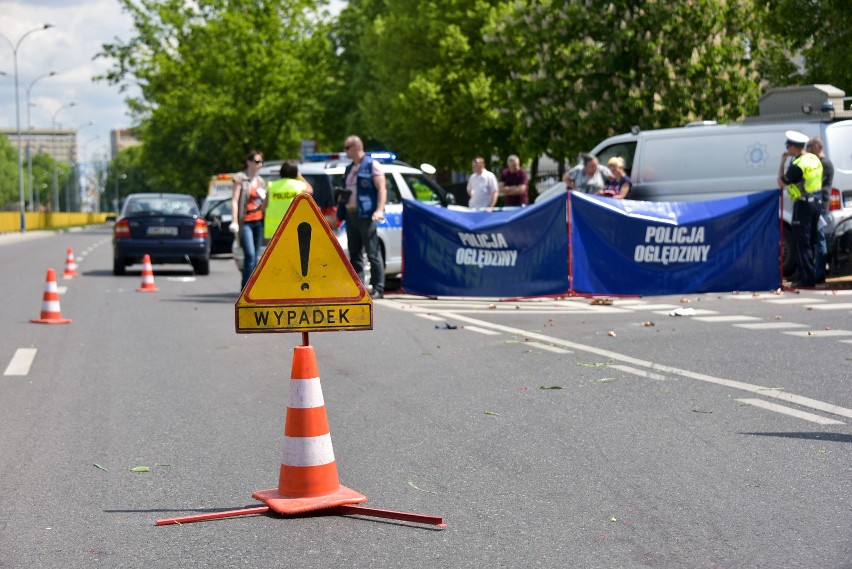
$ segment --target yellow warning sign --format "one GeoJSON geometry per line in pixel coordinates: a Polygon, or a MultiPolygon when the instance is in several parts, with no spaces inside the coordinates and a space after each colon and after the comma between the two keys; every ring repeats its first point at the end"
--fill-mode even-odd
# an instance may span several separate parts
{"type": "Polygon", "coordinates": [[[297,332],[372,329],[372,300],[354,270],[313,199],[308,194],[299,194],[293,201],[243,290],[235,306],[236,331],[241,333],[262,332],[297,332]]]}

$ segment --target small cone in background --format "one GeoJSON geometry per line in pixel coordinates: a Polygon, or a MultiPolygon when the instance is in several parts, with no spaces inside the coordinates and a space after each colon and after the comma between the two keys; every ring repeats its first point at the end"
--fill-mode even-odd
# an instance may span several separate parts
{"type": "Polygon", "coordinates": [[[79,276],[76,270],[77,266],[75,260],[74,254],[72,248],[68,248],[67,252],[65,268],[63,274],[63,279],[68,279],[79,276]]]}
{"type": "Polygon", "coordinates": [[[267,504],[271,510],[281,514],[294,514],[345,505],[366,502],[367,497],[340,484],[330,436],[329,428],[313,346],[297,346],[294,350],[288,405],[285,422],[285,438],[279,474],[279,488],[254,492],[251,496],[267,504]]]}
{"type": "Polygon", "coordinates": [[[155,285],[152,266],[149,254],[145,254],[143,260],[142,282],[140,287],[136,289],[139,292],[155,292],[159,290],[155,285]]]}
{"type": "Polygon", "coordinates": [[[52,267],[47,270],[46,280],[43,297],[43,301],[40,318],[30,320],[34,323],[51,324],[66,324],[71,322],[71,320],[62,318],[55,272],[52,267]]]}

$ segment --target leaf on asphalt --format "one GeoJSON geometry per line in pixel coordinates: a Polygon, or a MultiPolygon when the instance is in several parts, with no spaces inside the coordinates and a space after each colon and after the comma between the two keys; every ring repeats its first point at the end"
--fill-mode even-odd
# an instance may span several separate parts
{"type": "Polygon", "coordinates": [[[611,330],[607,333],[609,337],[614,337],[616,336],[616,332],[611,330]]]}
{"type": "Polygon", "coordinates": [[[612,377],[608,377],[606,378],[601,378],[599,381],[602,383],[611,383],[615,381],[617,379],[612,377]]]}
{"type": "Polygon", "coordinates": [[[145,472],[150,472],[150,467],[146,466],[137,466],[130,469],[131,472],[138,472],[136,473],[145,472]]]}
{"type": "Polygon", "coordinates": [[[697,409],[692,409],[692,412],[696,413],[707,414],[711,414],[714,412],[713,411],[696,408],[697,409]]]}
{"type": "Polygon", "coordinates": [[[436,494],[438,493],[430,490],[425,490],[415,485],[412,481],[408,481],[408,485],[418,491],[432,494],[436,494]]]}
{"type": "Polygon", "coordinates": [[[542,390],[561,390],[564,388],[561,386],[540,386],[539,389],[542,390]]]}
{"type": "Polygon", "coordinates": [[[108,472],[108,469],[96,463],[94,463],[94,466],[99,469],[108,472]]]}
{"type": "Polygon", "coordinates": [[[485,411],[484,414],[492,416],[500,416],[500,414],[496,412],[489,411],[485,411]]]}
{"type": "Polygon", "coordinates": [[[615,523],[617,522],[617,518],[615,517],[611,517],[610,521],[611,523],[615,523]]]}
{"type": "Polygon", "coordinates": [[[585,367],[604,367],[609,365],[612,363],[612,359],[608,362],[577,362],[577,365],[585,367]]]}

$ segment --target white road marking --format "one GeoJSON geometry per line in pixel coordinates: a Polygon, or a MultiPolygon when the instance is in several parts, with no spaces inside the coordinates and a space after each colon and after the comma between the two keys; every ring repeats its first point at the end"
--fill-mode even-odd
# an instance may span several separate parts
{"type": "Polygon", "coordinates": [[[721,315],[719,316],[701,316],[695,317],[692,319],[707,322],[739,322],[759,320],[761,318],[741,315],[721,315]]]}
{"type": "MultiPolygon", "coordinates": [[[[521,336],[576,351],[583,352],[653,370],[756,394],[785,401],[799,406],[806,407],[835,415],[852,418],[852,410],[825,402],[771,388],[723,378],[716,377],[636,358],[608,350],[565,340],[530,331],[492,323],[449,312],[441,312],[442,316],[475,325],[493,329],[511,335],[521,336]]],[[[406,310],[403,306],[396,303],[387,303],[388,306],[401,310],[406,310]]]]}
{"type": "Polygon", "coordinates": [[[57,293],[61,295],[61,294],[65,294],[67,291],[67,287],[65,286],[57,286],[57,293]]]}
{"type": "MultiPolygon", "coordinates": [[[[684,316],[687,318],[697,316],[701,316],[714,315],[719,313],[716,311],[704,309],[693,309],[694,313],[690,316],[684,316]]],[[[654,311],[654,313],[662,315],[669,315],[670,310],[663,310],[659,311],[654,311]]],[[[683,307],[686,308],[691,308],[689,307],[683,307]]]]}
{"type": "MultiPolygon", "coordinates": [[[[571,353],[570,351],[554,346],[533,341],[523,342],[523,345],[532,346],[543,350],[548,351],[559,354],[566,354],[571,353]]],[[[465,326],[466,329],[470,328],[469,326],[465,326]]]]}
{"type": "Polygon", "coordinates": [[[663,375],[635,368],[628,366],[618,364],[608,366],[608,367],[643,377],[660,381],[666,381],[671,379],[663,375]]]}
{"type": "Polygon", "coordinates": [[[475,326],[464,326],[464,329],[476,332],[481,334],[488,335],[500,335],[500,333],[495,331],[482,328],[475,326]]]}
{"type": "Polygon", "coordinates": [[[624,307],[632,310],[650,310],[654,311],[661,310],[671,310],[679,307],[681,305],[661,304],[648,304],[642,305],[628,306],[624,307]]]}
{"type": "Polygon", "coordinates": [[[823,425],[841,425],[845,424],[844,422],[828,418],[769,402],[759,399],[751,398],[745,399],[736,399],[736,401],[757,407],[791,416],[808,421],[823,425]]]}
{"type": "Polygon", "coordinates": [[[852,303],[835,303],[831,304],[818,304],[810,305],[807,307],[816,310],[852,310],[852,303]]]}
{"type": "Polygon", "coordinates": [[[38,350],[34,348],[19,348],[16,351],[10,362],[4,372],[4,376],[27,376],[38,350]]]}
{"type": "Polygon", "coordinates": [[[808,331],[790,331],[782,332],[785,334],[802,337],[840,337],[852,335],[852,331],[842,330],[810,330],[808,331]]]}
{"type": "Polygon", "coordinates": [[[794,328],[809,327],[809,325],[789,322],[761,322],[763,323],[741,324],[737,324],[733,325],[740,328],[756,330],[773,330],[789,328],[794,328]]]}
{"type": "Polygon", "coordinates": [[[780,304],[784,305],[793,304],[807,304],[817,302],[825,302],[818,299],[807,298],[797,297],[792,298],[786,298],[774,300],[769,300],[765,302],[772,304],[780,304]]]}
{"type": "Polygon", "coordinates": [[[446,318],[431,315],[431,314],[418,313],[414,313],[419,317],[434,321],[444,321],[445,319],[446,318]]]}

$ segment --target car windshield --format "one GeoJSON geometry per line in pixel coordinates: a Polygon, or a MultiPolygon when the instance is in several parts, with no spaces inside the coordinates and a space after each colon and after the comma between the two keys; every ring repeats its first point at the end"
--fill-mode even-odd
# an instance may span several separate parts
{"type": "Polygon", "coordinates": [[[441,204],[444,191],[436,183],[423,174],[402,174],[403,178],[418,201],[430,204],[441,204]]]}
{"type": "Polygon", "coordinates": [[[131,216],[176,215],[182,215],[197,216],[199,213],[196,205],[193,200],[172,197],[168,198],[162,197],[141,197],[131,199],[126,205],[126,215],[131,216]]]}

